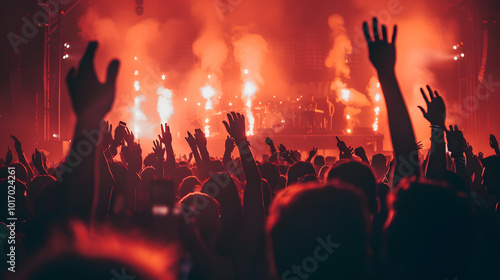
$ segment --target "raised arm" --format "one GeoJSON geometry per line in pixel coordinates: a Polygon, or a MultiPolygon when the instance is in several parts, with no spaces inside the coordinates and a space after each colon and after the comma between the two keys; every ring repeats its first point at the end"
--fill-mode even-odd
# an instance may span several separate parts
{"type": "Polygon", "coordinates": [[[168,175],[172,178],[172,172],[175,172],[176,165],[174,151],[173,152],[172,140],[172,136],[170,131],[170,127],[165,123],[164,125],[161,125],[161,135],[158,135],[160,142],[162,142],[165,146],[166,156],[167,156],[165,165],[165,169],[168,175]]]}
{"type": "Polygon", "coordinates": [[[353,150],[353,149],[350,145],[348,148],[344,141],[341,141],[336,135],[337,142],[337,146],[339,150],[339,160],[349,159],[352,158],[353,150]]]}
{"type": "Polygon", "coordinates": [[[465,158],[464,154],[467,148],[465,139],[463,135],[462,131],[459,130],[457,125],[453,126],[450,125],[448,132],[447,130],[448,149],[451,153],[451,157],[454,159],[456,172],[459,175],[467,182],[471,181],[468,179],[465,162],[465,158]]]}
{"type": "Polygon", "coordinates": [[[201,158],[205,166],[209,167],[210,165],[210,158],[209,153],[207,147],[207,140],[204,133],[201,129],[195,129],[195,133],[194,137],[196,141],[196,146],[197,144],[200,154],[201,158]]]}
{"type": "Polygon", "coordinates": [[[490,146],[493,150],[494,149],[496,155],[499,156],[500,156],[500,151],[498,142],[496,138],[493,134],[491,134],[489,139],[490,141],[490,146]]]}
{"type": "Polygon", "coordinates": [[[78,69],[73,68],[68,72],[67,81],[70,97],[77,119],[71,149],[61,170],[57,172],[57,178],[61,181],[59,202],[64,209],[66,215],[79,217],[85,221],[89,222],[94,193],[100,193],[95,190],[96,172],[99,168],[96,159],[96,152],[102,143],[102,133],[99,127],[101,121],[111,108],[114,100],[115,92],[115,83],[120,61],[114,60],[108,66],[106,82],[102,83],[98,80],[94,67],[94,58],[97,47],[97,42],[90,42],[80,63],[78,69]]]}
{"type": "Polygon", "coordinates": [[[225,149],[222,161],[227,170],[229,170],[228,166],[230,165],[228,164],[234,164],[232,161],[232,153],[235,147],[235,142],[233,138],[229,136],[228,135],[225,141],[225,149]]]}
{"type": "Polygon", "coordinates": [[[309,153],[308,157],[305,162],[306,162],[310,163],[312,159],[316,154],[317,152],[317,148],[313,147],[311,151],[309,153]]]}
{"type": "Polygon", "coordinates": [[[408,177],[412,175],[420,175],[418,156],[418,151],[411,122],[395,73],[395,67],[396,57],[395,44],[397,33],[397,26],[394,26],[392,41],[388,42],[387,28],[384,24],[382,27],[382,38],[380,38],[378,22],[377,18],[373,18],[373,41],[366,21],[363,25],[366,40],[367,40],[369,51],[369,57],[378,74],[379,80],[383,91],[387,109],[391,138],[396,158],[396,165],[392,184],[395,186],[402,177],[408,177]]]}
{"type": "Polygon", "coordinates": [[[269,159],[269,162],[274,162],[278,160],[278,156],[279,154],[276,149],[273,140],[271,138],[267,137],[265,140],[265,142],[268,146],[269,145],[271,151],[271,155],[269,159]]]}
{"type": "Polygon", "coordinates": [[[363,147],[361,146],[359,147],[354,150],[354,154],[359,157],[360,157],[362,161],[368,163],[369,165],[369,161],[368,159],[365,151],[363,147]]]}
{"type": "Polygon", "coordinates": [[[260,237],[258,233],[262,230],[265,216],[263,199],[262,195],[261,176],[249,146],[245,131],[245,118],[242,114],[231,112],[231,114],[227,114],[228,120],[223,122],[229,135],[234,138],[239,151],[243,170],[247,181],[244,194],[243,207],[243,220],[242,229],[244,246],[249,250],[255,250],[259,246],[258,242],[260,237]]]}
{"type": "Polygon", "coordinates": [[[28,183],[34,175],[32,170],[31,167],[27,161],[27,160],[22,148],[22,144],[16,136],[12,135],[11,136],[11,137],[14,141],[14,146],[20,163],[24,165],[27,170],[28,174],[28,179],[27,177],[28,183]]]}
{"type": "Polygon", "coordinates": [[[45,165],[42,159],[42,156],[40,152],[36,149],[35,148],[35,152],[32,155],[32,160],[33,164],[37,170],[40,175],[49,175],[49,173],[48,173],[45,165]]]}
{"type": "Polygon", "coordinates": [[[428,120],[431,126],[431,149],[428,158],[425,173],[426,177],[435,180],[441,180],[445,179],[444,176],[447,169],[446,160],[446,150],[444,138],[445,124],[446,112],[445,103],[437,91],[432,91],[431,87],[427,84],[427,89],[429,93],[429,99],[422,87],[420,90],[427,106],[427,112],[420,106],[418,106],[426,120],[428,120]]]}

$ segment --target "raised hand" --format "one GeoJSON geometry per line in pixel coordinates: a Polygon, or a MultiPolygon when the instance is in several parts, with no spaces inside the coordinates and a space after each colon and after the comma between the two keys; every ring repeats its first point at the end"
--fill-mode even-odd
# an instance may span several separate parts
{"type": "Polygon", "coordinates": [[[235,141],[232,137],[228,136],[227,137],[225,141],[225,147],[226,151],[231,152],[234,150],[235,146],[235,141]]]}
{"type": "Polygon", "coordinates": [[[14,146],[16,151],[18,152],[22,152],[22,145],[18,138],[15,136],[14,135],[10,135],[11,137],[14,141],[14,146]]]}
{"type": "Polygon", "coordinates": [[[114,60],[108,65],[106,81],[102,84],[98,79],[94,67],[94,59],[96,50],[98,46],[97,42],[90,42],[83,57],[80,62],[78,69],[72,68],[68,74],[66,80],[73,107],[79,121],[83,121],[89,124],[96,125],[108,113],[112,106],[115,95],[115,84],[119,66],[119,60],[114,60]]]}
{"type": "Polygon", "coordinates": [[[347,150],[347,147],[344,141],[342,141],[337,137],[339,136],[336,136],[337,142],[337,147],[338,147],[340,151],[344,151],[347,150]]]}
{"type": "Polygon", "coordinates": [[[270,146],[271,146],[275,145],[273,144],[273,140],[271,138],[267,137],[265,140],[265,143],[270,146]]]}
{"type": "Polygon", "coordinates": [[[286,147],[282,144],[281,143],[278,147],[279,151],[281,152],[279,153],[283,153],[287,152],[287,151],[286,147]]]}
{"type": "Polygon", "coordinates": [[[495,153],[500,156],[500,151],[498,142],[496,138],[492,133],[489,138],[490,144],[490,146],[493,150],[494,148],[495,153]]]}
{"type": "Polygon", "coordinates": [[[420,140],[419,142],[418,140],[417,145],[418,150],[422,150],[423,149],[423,145],[420,140]]]}
{"type": "Polygon", "coordinates": [[[164,158],[165,150],[166,149],[162,148],[162,142],[158,140],[154,140],[156,141],[153,141],[153,151],[155,155],[156,158],[159,159],[163,160],[164,158]]]}
{"type": "Polygon", "coordinates": [[[317,148],[313,147],[311,151],[310,151],[307,160],[306,158],[306,162],[310,162],[314,156],[315,156],[317,152],[317,148]]]}
{"type": "Polygon", "coordinates": [[[188,137],[185,137],[185,139],[192,150],[196,150],[197,149],[196,140],[193,136],[189,131],[187,131],[188,137]]]}
{"type": "Polygon", "coordinates": [[[8,151],[5,157],[5,165],[7,166],[11,164],[13,160],[13,154],[11,150],[10,151],[10,147],[8,147],[8,151]]]}
{"type": "Polygon", "coordinates": [[[462,130],[461,132],[456,124],[454,127],[450,125],[449,128],[450,128],[446,135],[448,144],[448,149],[451,153],[453,158],[459,157],[463,157],[463,153],[465,152],[467,143],[463,135],[462,130]]]}
{"type": "Polygon", "coordinates": [[[232,113],[228,114],[227,113],[228,121],[223,121],[223,123],[229,135],[235,139],[236,144],[239,144],[240,142],[247,141],[245,130],[246,129],[245,124],[245,116],[239,113],[231,112],[232,113]]]}
{"type": "Polygon", "coordinates": [[[161,135],[158,135],[160,141],[166,145],[164,146],[171,146],[172,144],[172,136],[170,131],[170,127],[165,123],[166,124],[161,125],[161,135]]]}
{"type": "Polygon", "coordinates": [[[432,91],[431,87],[427,84],[427,89],[429,93],[430,101],[427,97],[425,91],[421,88],[420,90],[425,101],[427,106],[427,112],[420,106],[417,107],[422,111],[424,117],[433,125],[439,126],[440,128],[445,129],[446,110],[444,101],[438,93],[437,91],[432,91]]]}
{"type": "Polygon", "coordinates": [[[363,161],[368,162],[368,160],[365,150],[361,145],[360,147],[359,147],[354,150],[354,154],[362,159],[363,161]]]}
{"type": "Polygon", "coordinates": [[[341,159],[351,158],[353,153],[353,149],[350,145],[348,148],[344,141],[341,141],[336,135],[337,143],[337,148],[338,146],[339,150],[341,153],[340,155],[341,159]]]}
{"type": "Polygon", "coordinates": [[[137,173],[141,170],[142,166],[142,148],[141,150],[140,144],[137,144],[132,142],[132,145],[126,147],[126,149],[122,149],[128,168],[129,171],[137,173]]]}
{"type": "Polygon", "coordinates": [[[48,174],[42,154],[36,149],[35,150],[35,151],[32,155],[32,160],[33,164],[37,170],[40,175],[48,174]]]}
{"type": "Polygon", "coordinates": [[[199,148],[202,148],[207,146],[207,140],[204,133],[201,129],[195,129],[195,133],[194,137],[197,145],[199,148]]]}
{"type": "Polygon", "coordinates": [[[388,42],[387,27],[384,25],[382,25],[382,37],[380,39],[378,22],[377,18],[373,18],[373,41],[369,29],[368,22],[364,22],[363,25],[365,38],[368,44],[369,53],[369,57],[374,67],[378,70],[393,70],[395,64],[396,58],[395,47],[395,43],[397,35],[397,26],[394,26],[393,32],[392,39],[390,43],[388,42]]]}
{"type": "Polygon", "coordinates": [[[316,154],[318,149],[315,147],[313,147],[311,151],[309,153],[309,158],[313,158],[316,154]]]}
{"type": "Polygon", "coordinates": [[[126,142],[128,146],[132,146],[134,143],[135,136],[134,135],[132,131],[131,131],[127,128],[125,128],[125,138],[124,136],[125,142],[126,142]]]}

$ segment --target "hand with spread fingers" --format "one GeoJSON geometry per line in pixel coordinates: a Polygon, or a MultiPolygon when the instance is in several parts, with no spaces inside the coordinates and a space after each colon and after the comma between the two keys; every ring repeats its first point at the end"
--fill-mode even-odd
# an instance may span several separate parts
{"type": "Polygon", "coordinates": [[[207,146],[207,141],[206,137],[204,133],[201,129],[195,129],[195,133],[194,137],[197,145],[199,148],[202,148],[207,146]]]}
{"type": "Polygon", "coordinates": [[[390,44],[388,41],[387,27],[383,24],[381,28],[382,34],[382,38],[380,38],[379,29],[378,19],[373,17],[373,22],[372,26],[373,30],[373,40],[370,33],[368,23],[364,21],[363,26],[365,38],[368,44],[369,53],[369,57],[374,67],[378,70],[393,70],[395,65],[396,57],[395,47],[395,43],[397,35],[397,26],[394,26],[393,31],[392,38],[390,44]]]}
{"type": "Polygon", "coordinates": [[[171,146],[172,142],[172,136],[170,131],[170,127],[165,123],[166,124],[161,125],[161,135],[158,135],[159,140],[166,146],[171,146]]]}
{"type": "Polygon", "coordinates": [[[421,87],[420,91],[426,103],[427,107],[427,113],[422,106],[417,106],[422,112],[423,115],[430,123],[432,125],[438,126],[444,130],[445,129],[446,109],[445,104],[442,98],[437,91],[433,91],[429,85],[427,85],[427,89],[429,93],[429,99],[425,92],[421,87]]]}
{"type": "Polygon", "coordinates": [[[245,129],[246,129],[245,123],[245,119],[244,115],[239,113],[233,112],[229,113],[231,114],[227,114],[228,121],[223,121],[223,123],[229,135],[235,139],[236,144],[239,144],[240,142],[247,141],[245,129]]]}
{"type": "Polygon", "coordinates": [[[153,143],[153,152],[156,158],[160,160],[163,160],[164,158],[165,150],[166,149],[162,148],[162,142],[159,140],[154,140],[153,143]]]}
{"type": "Polygon", "coordinates": [[[67,84],[71,101],[78,120],[93,125],[98,125],[99,123],[110,110],[113,104],[116,90],[116,79],[119,67],[119,60],[114,60],[108,65],[106,81],[102,84],[98,79],[95,70],[94,61],[95,53],[98,46],[98,42],[90,42],[83,57],[80,62],[78,69],[72,67],[69,72],[66,79],[67,84]]]}
{"type": "Polygon", "coordinates": [[[8,151],[5,158],[5,165],[8,166],[12,163],[13,159],[13,154],[11,150],[10,151],[10,147],[8,147],[8,151]]]}
{"type": "Polygon", "coordinates": [[[225,147],[226,151],[231,152],[234,150],[235,146],[235,141],[232,137],[228,136],[227,137],[225,141],[225,147]]]}
{"type": "Polygon", "coordinates": [[[186,137],[185,138],[185,139],[190,147],[192,151],[193,150],[197,150],[197,147],[196,140],[192,134],[188,131],[187,132],[188,136],[186,137]]]}

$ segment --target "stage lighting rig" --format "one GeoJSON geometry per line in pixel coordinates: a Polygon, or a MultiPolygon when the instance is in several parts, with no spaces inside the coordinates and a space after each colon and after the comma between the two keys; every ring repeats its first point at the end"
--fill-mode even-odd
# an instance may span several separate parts
{"type": "Polygon", "coordinates": [[[463,42],[460,42],[460,43],[453,46],[452,48],[455,52],[453,59],[456,61],[465,57],[465,54],[463,50],[463,42]]]}

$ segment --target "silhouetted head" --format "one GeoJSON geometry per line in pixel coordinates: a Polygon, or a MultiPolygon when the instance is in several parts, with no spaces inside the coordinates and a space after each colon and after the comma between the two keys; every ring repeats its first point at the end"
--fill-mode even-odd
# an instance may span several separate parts
{"type": "Polygon", "coordinates": [[[366,271],[366,264],[368,248],[367,242],[368,218],[368,213],[363,195],[357,189],[337,182],[332,185],[325,186],[313,183],[289,187],[278,194],[271,205],[266,226],[266,232],[268,251],[268,256],[273,274],[281,279],[362,279],[366,271]]]}
{"type": "Polygon", "coordinates": [[[220,219],[221,215],[221,208],[219,203],[215,199],[204,193],[195,192],[187,195],[180,200],[179,204],[183,213],[181,215],[192,225],[197,228],[203,241],[207,244],[212,243],[216,244],[219,239],[221,230],[221,223],[220,219]]]}
{"type": "Polygon", "coordinates": [[[428,183],[411,182],[405,180],[400,183],[393,203],[387,229],[387,259],[390,266],[399,277],[398,279],[464,279],[474,254],[474,249],[477,245],[476,240],[476,226],[470,202],[466,194],[447,186],[428,183]],[[409,275],[416,278],[408,278],[409,275]]]}
{"type": "Polygon", "coordinates": [[[385,155],[379,153],[372,156],[372,166],[378,179],[380,179],[384,178],[387,172],[388,168],[387,163],[387,159],[385,155]]]}
{"type": "Polygon", "coordinates": [[[26,192],[26,197],[30,211],[33,215],[34,208],[34,204],[35,205],[37,201],[41,190],[44,185],[55,182],[56,180],[55,178],[49,175],[36,175],[28,184],[28,186],[26,192]]]}
{"type": "Polygon", "coordinates": [[[144,167],[150,166],[154,166],[154,165],[156,161],[156,155],[154,153],[150,153],[144,158],[143,163],[144,161],[144,167]]]}
{"type": "Polygon", "coordinates": [[[17,162],[10,165],[15,168],[15,177],[18,181],[19,180],[25,184],[27,183],[27,179],[28,175],[27,170],[25,166],[19,162],[17,162]]]}
{"type": "Polygon", "coordinates": [[[277,188],[279,178],[280,174],[278,166],[272,163],[264,163],[259,165],[259,170],[262,177],[262,178],[266,179],[267,182],[272,191],[275,192],[277,188]]]}
{"type": "Polygon", "coordinates": [[[184,178],[191,176],[193,176],[193,174],[191,170],[188,166],[179,166],[177,167],[176,167],[175,171],[173,174],[173,179],[176,184],[180,184],[184,178]]]}
{"type": "Polygon", "coordinates": [[[376,186],[376,180],[373,172],[370,166],[363,162],[353,161],[343,161],[334,166],[329,172],[327,178],[329,180],[336,179],[346,183],[352,184],[353,186],[358,188],[363,191],[367,198],[369,211],[373,214],[377,213],[378,206],[376,194],[377,194],[376,186]]]}
{"type": "Polygon", "coordinates": [[[179,187],[178,193],[177,197],[182,198],[190,193],[195,192],[201,191],[201,183],[196,176],[190,176],[185,178],[184,178],[179,187]]]}
{"type": "Polygon", "coordinates": [[[325,165],[325,158],[323,156],[319,155],[314,158],[314,166],[318,168],[318,170],[325,165]]]}
{"type": "Polygon", "coordinates": [[[336,157],[332,156],[327,156],[325,159],[325,163],[330,166],[332,166],[336,163],[337,159],[336,157]]]}
{"type": "Polygon", "coordinates": [[[145,209],[149,206],[150,192],[150,186],[152,182],[156,179],[157,173],[153,166],[148,166],[141,170],[140,174],[141,178],[139,186],[136,190],[135,197],[137,210],[141,211],[145,209]]]}
{"type": "Polygon", "coordinates": [[[316,174],[314,168],[312,164],[307,162],[301,162],[299,161],[290,166],[287,173],[287,185],[290,186],[298,182],[299,178],[309,174],[316,174]]]}

